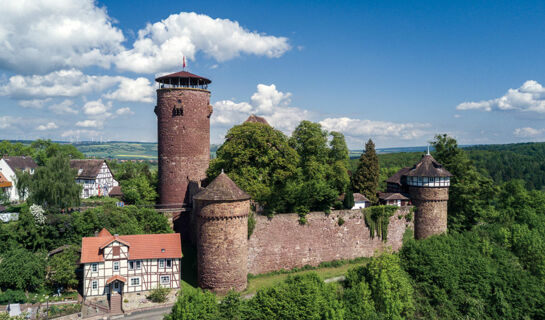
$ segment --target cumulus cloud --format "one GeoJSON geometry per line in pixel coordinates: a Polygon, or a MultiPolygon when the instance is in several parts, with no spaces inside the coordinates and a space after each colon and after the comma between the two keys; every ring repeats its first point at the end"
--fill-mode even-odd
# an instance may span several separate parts
{"type": "Polygon", "coordinates": [[[514,130],[513,134],[518,137],[525,138],[534,137],[539,136],[545,133],[545,129],[537,129],[529,127],[524,127],[522,128],[518,128],[514,130]]]}
{"type": "Polygon", "coordinates": [[[212,124],[222,127],[229,127],[233,125],[242,123],[250,114],[256,114],[265,117],[271,125],[289,135],[302,120],[318,121],[327,131],[338,131],[343,133],[352,141],[359,141],[364,137],[386,137],[407,140],[419,138],[428,133],[426,129],[431,125],[423,123],[400,123],[355,119],[345,117],[335,118],[327,118],[320,121],[319,115],[311,111],[291,106],[291,93],[278,91],[274,84],[269,85],[259,84],[256,92],[251,96],[250,103],[244,102],[237,103],[230,100],[217,101],[214,105],[214,113],[211,120],[212,124]]]}
{"type": "Polygon", "coordinates": [[[34,1],[24,0],[13,1],[1,0],[2,16],[0,20],[0,43],[2,47],[0,51],[0,68],[16,72],[27,73],[43,73],[67,67],[84,67],[94,65],[109,67],[116,53],[122,51],[124,38],[122,31],[112,25],[112,21],[104,8],[98,8],[93,0],[38,0],[34,1]]]}
{"type": "Polygon", "coordinates": [[[57,129],[58,127],[58,125],[56,123],[52,122],[48,122],[47,124],[43,124],[38,126],[36,129],[40,131],[50,130],[57,129]]]}
{"type": "Polygon", "coordinates": [[[76,122],[76,126],[81,127],[87,128],[92,127],[100,127],[102,126],[102,122],[98,120],[83,120],[85,121],[80,121],[76,122]]]}
{"type": "Polygon", "coordinates": [[[118,87],[115,91],[105,94],[104,97],[109,99],[113,99],[121,101],[144,102],[154,102],[154,97],[155,89],[148,79],[141,77],[136,79],[124,78],[120,79],[120,83],[118,87]]]}
{"type": "Polygon", "coordinates": [[[125,107],[116,110],[116,115],[120,115],[118,116],[125,115],[133,115],[134,113],[129,107],[125,107]]]}
{"type": "Polygon", "coordinates": [[[49,108],[48,109],[56,114],[60,115],[69,114],[78,114],[78,110],[72,108],[73,104],[74,104],[72,100],[65,100],[60,103],[49,106],[49,108]]]}
{"type": "Polygon", "coordinates": [[[338,118],[327,118],[319,122],[324,129],[331,131],[338,131],[353,137],[393,137],[400,138],[404,140],[409,140],[421,137],[427,133],[425,128],[429,127],[429,124],[421,123],[397,123],[381,121],[364,120],[347,118],[348,117],[342,117],[338,118]]]}
{"type": "Polygon", "coordinates": [[[509,89],[506,94],[501,97],[495,99],[479,101],[480,102],[466,102],[459,104],[456,108],[460,110],[505,111],[515,111],[526,112],[545,113],[545,89],[539,82],[532,80],[528,80],[520,87],[516,89],[509,89]]]}
{"type": "Polygon", "coordinates": [[[10,116],[0,116],[0,129],[6,129],[12,126],[12,125],[14,121],[16,119],[10,116]]]}
{"type": "Polygon", "coordinates": [[[50,97],[46,99],[42,99],[22,100],[17,103],[22,107],[25,108],[34,108],[39,109],[43,107],[47,102],[51,101],[50,97]]]}
{"type": "Polygon", "coordinates": [[[240,26],[238,22],[219,18],[214,19],[206,15],[193,13],[181,12],[158,22],[153,23],[138,31],[138,38],[133,44],[133,48],[122,52],[116,57],[116,65],[119,69],[137,72],[157,72],[169,70],[181,65],[182,54],[194,61],[197,52],[201,51],[219,62],[228,60],[243,54],[252,54],[272,58],[281,56],[290,49],[287,38],[267,35],[254,31],[250,31],[240,26]]]}
{"type": "Polygon", "coordinates": [[[82,109],[84,114],[91,116],[100,117],[109,117],[111,114],[107,111],[111,109],[112,105],[111,101],[105,104],[102,101],[102,99],[99,99],[95,101],[90,101],[86,103],[85,104],[82,109]]]}

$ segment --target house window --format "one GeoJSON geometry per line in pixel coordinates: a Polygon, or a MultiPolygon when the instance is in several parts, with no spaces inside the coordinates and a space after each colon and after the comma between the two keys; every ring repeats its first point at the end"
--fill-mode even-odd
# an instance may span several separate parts
{"type": "Polygon", "coordinates": [[[130,281],[131,286],[139,286],[140,284],[140,278],[138,277],[134,278],[131,278],[130,281]]]}
{"type": "Polygon", "coordinates": [[[172,266],[172,261],[171,259],[167,259],[166,262],[166,266],[167,268],[171,268],[172,266]]]}
{"type": "Polygon", "coordinates": [[[163,285],[170,285],[170,276],[160,276],[160,284],[163,285]]]}
{"type": "Polygon", "coordinates": [[[113,261],[113,270],[115,271],[119,271],[119,261],[115,261],[114,263],[113,261]]]}
{"type": "Polygon", "coordinates": [[[137,270],[141,269],[141,261],[139,260],[135,260],[137,261],[129,261],[129,270],[137,270]]]}
{"type": "Polygon", "coordinates": [[[165,261],[164,259],[160,259],[159,262],[159,268],[164,268],[165,266],[165,261]]]}
{"type": "Polygon", "coordinates": [[[112,252],[113,256],[119,256],[120,254],[120,248],[119,246],[116,246],[112,247],[112,252]]]}
{"type": "Polygon", "coordinates": [[[98,281],[94,280],[93,282],[92,280],[92,289],[94,290],[98,289],[98,281]]]}
{"type": "Polygon", "coordinates": [[[120,282],[116,281],[114,283],[114,289],[119,289],[119,283],[120,282]]]}
{"type": "Polygon", "coordinates": [[[92,272],[98,272],[98,265],[97,263],[93,263],[91,266],[92,272]]]}

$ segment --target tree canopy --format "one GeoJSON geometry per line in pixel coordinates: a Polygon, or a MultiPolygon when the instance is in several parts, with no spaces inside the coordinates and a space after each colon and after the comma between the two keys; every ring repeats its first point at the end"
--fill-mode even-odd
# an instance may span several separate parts
{"type": "Polygon", "coordinates": [[[375,145],[371,139],[369,139],[365,146],[365,152],[360,157],[359,163],[356,171],[352,176],[352,186],[353,190],[364,195],[373,203],[378,203],[377,195],[379,183],[379,161],[375,149],[375,145]]]}

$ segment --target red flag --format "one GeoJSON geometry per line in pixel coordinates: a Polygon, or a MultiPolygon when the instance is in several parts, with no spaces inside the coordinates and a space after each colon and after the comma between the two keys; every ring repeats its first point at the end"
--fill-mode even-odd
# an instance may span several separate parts
{"type": "Polygon", "coordinates": [[[183,55],[183,67],[185,70],[186,64],[185,55],[184,57],[183,55]]]}

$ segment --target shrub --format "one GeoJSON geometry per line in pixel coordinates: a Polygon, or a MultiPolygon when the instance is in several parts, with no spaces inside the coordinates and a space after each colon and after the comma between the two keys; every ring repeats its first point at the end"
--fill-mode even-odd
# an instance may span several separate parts
{"type": "Polygon", "coordinates": [[[219,307],[215,295],[207,291],[203,291],[200,289],[186,288],[178,298],[172,309],[172,312],[164,317],[165,320],[191,320],[195,319],[204,320],[214,320],[218,319],[219,313],[219,307]]]}
{"type": "Polygon", "coordinates": [[[164,303],[167,299],[168,294],[169,294],[171,289],[158,286],[157,288],[153,289],[147,297],[150,301],[157,303],[164,303]]]}
{"type": "Polygon", "coordinates": [[[0,304],[15,303],[25,303],[27,300],[27,298],[24,291],[20,290],[14,290],[8,289],[0,294],[0,304]]]}
{"type": "Polygon", "coordinates": [[[337,222],[339,226],[342,226],[345,222],[345,220],[341,217],[339,217],[337,222]]]}

